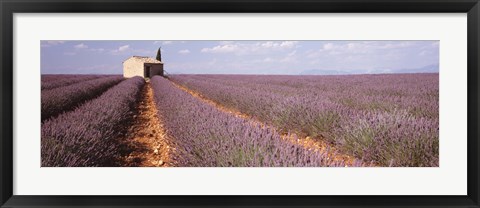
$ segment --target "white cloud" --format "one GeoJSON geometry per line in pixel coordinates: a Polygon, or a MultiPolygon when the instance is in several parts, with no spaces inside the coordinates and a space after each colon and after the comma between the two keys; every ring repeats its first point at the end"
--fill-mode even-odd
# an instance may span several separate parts
{"type": "Polygon", "coordinates": [[[153,45],[154,44],[158,44],[167,45],[172,44],[175,42],[173,41],[154,41],[153,45]]]}
{"type": "Polygon", "coordinates": [[[260,43],[261,48],[268,49],[289,49],[295,47],[298,42],[299,41],[283,41],[281,42],[267,41],[268,42],[260,43]]]}
{"type": "Polygon", "coordinates": [[[292,48],[296,46],[298,42],[299,41],[283,41],[280,45],[280,47],[285,48],[292,48]]]}
{"type": "Polygon", "coordinates": [[[180,54],[189,54],[190,52],[190,50],[186,49],[184,49],[177,52],[180,54]]]}
{"type": "Polygon", "coordinates": [[[404,48],[409,47],[414,45],[414,43],[410,41],[398,41],[394,42],[387,42],[385,45],[381,45],[377,48],[384,49],[391,49],[404,48]]]}
{"type": "Polygon", "coordinates": [[[334,48],[336,46],[332,43],[327,43],[323,45],[323,49],[326,50],[330,50],[334,48]]]}
{"type": "Polygon", "coordinates": [[[125,46],[120,46],[118,49],[118,51],[122,52],[128,50],[130,46],[128,45],[123,45],[125,46]]]}
{"type": "Polygon", "coordinates": [[[200,49],[202,53],[234,53],[237,55],[265,54],[275,51],[281,51],[287,49],[294,49],[297,45],[298,41],[268,41],[264,42],[248,43],[228,41],[221,41],[219,45],[213,47],[200,49]]]}
{"type": "MultiPolygon", "coordinates": [[[[130,45],[125,45],[121,46],[116,49],[112,49],[108,50],[108,53],[112,55],[121,55],[128,54],[133,55],[148,56],[153,57],[156,55],[157,51],[158,50],[150,50],[139,48],[140,49],[130,47],[130,45]]],[[[163,52],[163,49],[162,50],[163,52]]]]}
{"type": "Polygon", "coordinates": [[[67,41],[56,40],[53,40],[49,41],[45,41],[49,44],[54,45],[62,44],[66,42],[67,41]]]}
{"type": "Polygon", "coordinates": [[[131,48],[130,47],[129,45],[124,45],[122,46],[121,46],[116,49],[109,50],[109,53],[113,55],[118,55],[122,54],[131,48]]]}
{"type": "Polygon", "coordinates": [[[80,44],[76,45],[73,47],[76,49],[85,49],[89,47],[83,43],[80,44]]]}
{"type": "Polygon", "coordinates": [[[50,41],[41,41],[41,47],[48,47],[58,45],[63,44],[67,41],[52,40],[48,40],[50,41]]]}
{"type": "Polygon", "coordinates": [[[407,48],[415,47],[415,42],[411,41],[367,41],[345,42],[335,42],[328,42],[323,44],[322,47],[317,50],[306,51],[306,58],[315,58],[324,57],[330,55],[360,55],[371,54],[386,55],[394,50],[399,50],[407,48]]]}
{"type": "Polygon", "coordinates": [[[206,53],[224,53],[235,52],[238,48],[238,46],[233,44],[228,44],[224,45],[219,45],[212,48],[205,48],[201,49],[201,52],[206,53]]]}

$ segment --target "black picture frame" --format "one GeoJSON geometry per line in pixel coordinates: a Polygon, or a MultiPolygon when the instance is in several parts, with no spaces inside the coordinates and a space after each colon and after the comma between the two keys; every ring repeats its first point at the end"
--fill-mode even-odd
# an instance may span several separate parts
{"type": "Polygon", "coordinates": [[[224,0],[89,0],[83,1],[49,0],[0,0],[1,21],[0,82],[0,112],[2,124],[0,130],[0,201],[1,207],[188,207],[370,207],[374,206],[393,207],[479,207],[479,125],[479,85],[480,77],[479,58],[479,20],[480,6],[478,0],[341,0],[334,1],[328,0],[258,0],[254,1],[224,0]],[[13,195],[13,119],[13,111],[14,107],[13,98],[13,18],[14,13],[156,13],[158,12],[170,13],[209,12],[256,13],[260,12],[273,13],[285,12],[290,13],[315,13],[319,12],[338,13],[467,13],[468,23],[468,162],[468,194],[464,196],[354,196],[211,196],[52,196],[35,196],[13,195]]]}

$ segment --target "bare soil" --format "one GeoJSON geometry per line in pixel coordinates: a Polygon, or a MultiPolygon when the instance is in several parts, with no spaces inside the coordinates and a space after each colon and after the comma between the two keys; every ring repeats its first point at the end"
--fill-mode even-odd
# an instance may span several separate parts
{"type": "Polygon", "coordinates": [[[141,92],[140,99],[135,108],[136,113],[132,118],[132,124],[128,129],[125,137],[130,154],[124,156],[124,160],[125,166],[144,167],[168,167],[175,166],[175,164],[170,158],[175,149],[167,136],[163,127],[163,123],[158,115],[154,100],[153,91],[149,82],[147,82],[141,92]]]}

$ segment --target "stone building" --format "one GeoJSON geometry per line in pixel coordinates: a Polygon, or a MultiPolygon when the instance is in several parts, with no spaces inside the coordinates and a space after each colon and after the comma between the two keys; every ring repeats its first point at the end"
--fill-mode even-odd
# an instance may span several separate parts
{"type": "Polygon", "coordinates": [[[150,57],[138,56],[132,56],[123,62],[123,77],[128,78],[136,76],[140,76],[144,78],[151,78],[156,75],[158,75],[163,76],[164,74],[163,66],[163,62],[162,62],[150,57]]]}

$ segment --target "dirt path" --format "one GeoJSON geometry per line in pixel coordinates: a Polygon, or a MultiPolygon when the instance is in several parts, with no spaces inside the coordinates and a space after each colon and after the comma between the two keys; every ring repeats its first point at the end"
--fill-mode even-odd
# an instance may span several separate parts
{"type": "MultiPolygon", "coordinates": [[[[303,138],[291,133],[290,135],[285,134],[281,135],[283,139],[287,140],[293,143],[302,145],[304,148],[316,151],[323,152],[329,149],[329,158],[335,161],[344,163],[346,167],[355,165],[356,158],[352,156],[344,154],[339,153],[337,149],[333,146],[324,141],[322,138],[315,138],[315,139],[308,137],[303,138]]],[[[199,93],[172,81],[175,86],[208,104],[213,106],[222,111],[234,115],[235,117],[239,117],[250,120],[253,125],[258,125],[269,128],[276,129],[271,126],[265,126],[264,123],[254,119],[253,117],[242,113],[234,109],[228,108],[216,102],[205,97],[199,93]]],[[[371,164],[373,166],[375,165],[371,164]]]]}
{"type": "Polygon", "coordinates": [[[124,158],[126,165],[124,166],[149,167],[168,167],[176,165],[170,160],[170,156],[174,150],[174,149],[169,142],[164,129],[162,123],[157,114],[157,110],[154,102],[153,91],[149,82],[147,82],[142,90],[140,99],[135,109],[136,115],[133,116],[133,123],[129,128],[126,135],[128,148],[132,151],[124,158]]]}

